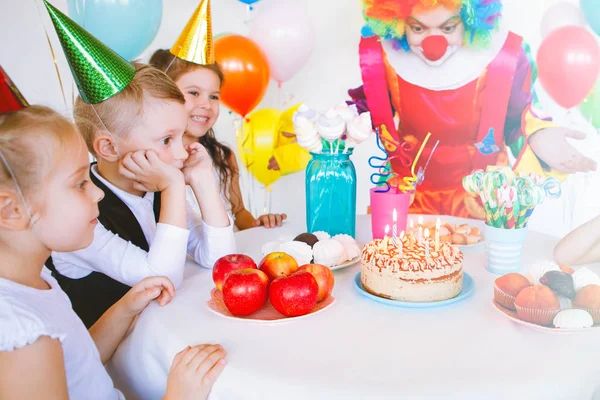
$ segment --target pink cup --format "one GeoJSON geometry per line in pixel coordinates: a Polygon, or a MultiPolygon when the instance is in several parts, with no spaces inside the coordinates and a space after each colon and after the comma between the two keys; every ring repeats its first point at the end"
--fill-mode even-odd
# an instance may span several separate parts
{"type": "Polygon", "coordinates": [[[402,231],[406,231],[408,212],[410,204],[410,193],[403,193],[393,189],[387,192],[376,192],[377,188],[370,189],[370,204],[372,224],[372,231],[373,239],[383,239],[386,225],[390,225],[390,231],[388,235],[392,236],[393,216],[393,210],[396,209],[397,213],[397,230],[398,236],[402,231]]]}

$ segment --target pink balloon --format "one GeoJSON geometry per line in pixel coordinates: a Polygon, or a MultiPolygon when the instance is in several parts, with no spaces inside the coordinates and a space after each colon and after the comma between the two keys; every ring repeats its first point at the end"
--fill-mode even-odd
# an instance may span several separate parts
{"type": "Polygon", "coordinates": [[[582,102],[594,87],[600,73],[600,48],[594,36],[584,28],[571,26],[557,29],[549,34],[540,46],[537,57],[540,81],[547,92],[558,104],[566,108],[574,107],[582,102]]]}
{"type": "Polygon", "coordinates": [[[304,7],[295,2],[276,0],[264,4],[264,9],[253,19],[249,37],[256,42],[261,48],[266,53],[272,78],[279,83],[287,81],[300,71],[308,61],[315,43],[315,28],[304,7]]]}

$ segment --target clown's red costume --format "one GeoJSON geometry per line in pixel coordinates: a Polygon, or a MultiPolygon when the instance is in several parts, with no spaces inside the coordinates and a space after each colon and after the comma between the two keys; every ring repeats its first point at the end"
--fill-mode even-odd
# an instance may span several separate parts
{"type": "Polygon", "coordinates": [[[473,170],[491,165],[508,165],[507,146],[516,160],[513,168],[542,175],[549,172],[527,145],[527,138],[541,129],[555,126],[552,122],[539,118],[532,110],[532,65],[523,46],[522,37],[497,27],[501,8],[500,1],[480,0],[378,0],[366,0],[365,5],[365,16],[368,23],[360,43],[360,62],[363,86],[349,92],[359,108],[370,110],[375,127],[386,125],[393,140],[384,140],[394,171],[408,177],[410,167],[403,165],[397,144],[406,141],[422,142],[429,131],[432,135],[419,164],[422,167],[436,141],[440,141],[426,172],[426,178],[417,191],[410,213],[442,214],[468,217],[477,214],[474,199],[468,198],[462,187],[462,178],[473,170]],[[432,35],[424,40],[419,48],[410,47],[406,38],[406,19],[410,16],[415,4],[422,8],[442,5],[459,10],[465,29],[465,45],[451,48],[441,35],[432,35]]]}

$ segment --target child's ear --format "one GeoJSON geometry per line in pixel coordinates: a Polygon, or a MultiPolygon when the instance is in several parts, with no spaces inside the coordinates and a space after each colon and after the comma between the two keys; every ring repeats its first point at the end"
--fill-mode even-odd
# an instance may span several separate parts
{"type": "Polygon", "coordinates": [[[20,198],[16,193],[0,191],[0,227],[12,230],[23,230],[29,228],[30,221],[25,206],[20,198]]]}
{"type": "Polygon", "coordinates": [[[100,158],[109,162],[118,162],[119,157],[116,145],[114,142],[112,137],[105,135],[100,135],[94,139],[93,148],[98,158],[100,158]]]}

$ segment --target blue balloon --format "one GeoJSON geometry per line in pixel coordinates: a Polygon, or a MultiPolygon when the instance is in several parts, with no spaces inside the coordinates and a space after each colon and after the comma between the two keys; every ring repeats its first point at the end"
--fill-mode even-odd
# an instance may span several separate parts
{"type": "Polygon", "coordinates": [[[68,0],[69,15],[76,22],[124,58],[128,60],[132,60],[139,56],[150,44],[158,32],[162,18],[163,0],[68,0]]]}
{"type": "Polygon", "coordinates": [[[259,1],[260,0],[239,0],[240,2],[250,5],[259,1]]]}
{"type": "Polygon", "coordinates": [[[584,15],[586,20],[590,26],[596,34],[600,35],[600,5],[597,0],[580,0],[581,9],[584,15]]]}

